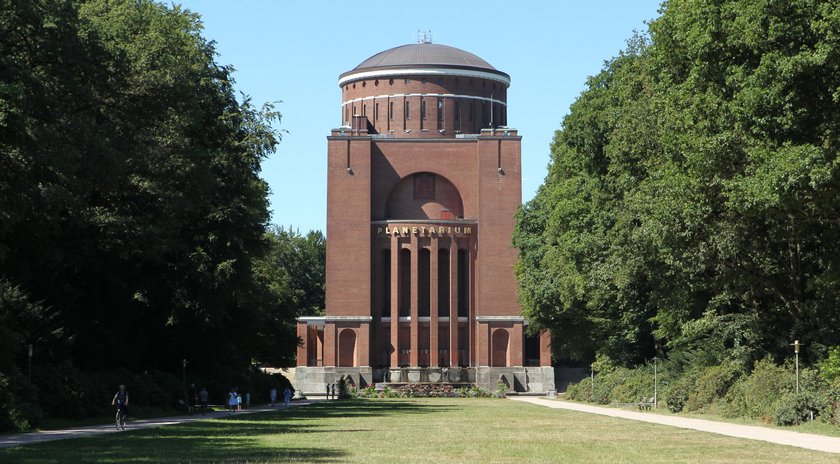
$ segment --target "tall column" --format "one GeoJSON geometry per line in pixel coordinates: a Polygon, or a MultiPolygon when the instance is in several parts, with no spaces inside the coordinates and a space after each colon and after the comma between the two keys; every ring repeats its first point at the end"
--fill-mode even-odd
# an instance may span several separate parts
{"type": "Polygon", "coordinates": [[[467,275],[468,286],[467,295],[468,332],[470,351],[469,355],[470,361],[470,365],[478,365],[477,360],[479,347],[476,338],[477,325],[473,322],[476,321],[476,309],[475,304],[477,297],[477,288],[475,274],[477,253],[475,243],[471,237],[467,243],[467,254],[466,265],[468,270],[467,275]]]}
{"type": "Polygon", "coordinates": [[[418,366],[419,338],[419,252],[418,239],[417,235],[411,235],[410,242],[410,283],[411,287],[410,312],[410,354],[409,365],[413,367],[418,366]]]}
{"type": "Polygon", "coordinates": [[[399,364],[399,306],[401,289],[399,284],[400,280],[399,267],[400,245],[398,237],[394,232],[391,239],[391,291],[390,314],[390,337],[391,341],[390,368],[396,368],[399,364]]]}
{"type": "Polygon", "coordinates": [[[308,324],[306,322],[298,321],[297,324],[297,337],[304,342],[297,347],[296,358],[296,366],[309,366],[309,361],[308,352],[312,347],[310,341],[311,338],[308,324]]]}
{"type": "Polygon", "coordinates": [[[539,337],[540,347],[540,366],[551,366],[551,336],[550,331],[546,330],[541,332],[539,337]]]}
{"type": "Polygon", "coordinates": [[[515,322],[511,330],[511,334],[509,346],[510,354],[510,366],[524,366],[524,324],[522,323],[515,322]]]}
{"type": "Polygon", "coordinates": [[[450,259],[449,273],[450,283],[450,343],[450,366],[454,367],[458,366],[458,330],[459,326],[458,319],[458,246],[456,237],[452,236],[451,239],[449,259],[450,259]]]}
{"type": "Polygon", "coordinates": [[[439,306],[438,295],[439,291],[438,284],[439,265],[438,260],[438,237],[434,235],[431,239],[430,254],[429,278],[430,286],[430,332],[429,350],[430,354],[429,363],[430,367],[438,367],[439,363],[438,338],[439,327],[438,326],[438,316],[439,306]]]}
{"type": "Polygon", "coordinates": [[[362,322],[357,333],[358,335],[356,345],[357,366],[361,366],[366,367],[371,365],[370,358],[371,323],[362,322]]]}
{"type": "Polygon", "coordinates": [[[325,346],[324,361],[324,366],[337,366],[336,357],[337,349],[336,330],[335,323],[327,322],[324,328],[324,342],[325,346]]]}

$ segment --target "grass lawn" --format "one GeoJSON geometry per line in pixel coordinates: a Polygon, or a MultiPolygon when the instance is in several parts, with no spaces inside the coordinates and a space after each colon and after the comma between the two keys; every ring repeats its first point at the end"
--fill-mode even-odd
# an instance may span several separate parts
{"type": "Polygon", "coordinates": [[[274,412],[246,415],[160,428],[122,432],[95,437],[60,441],[0,450],[0,463],[208,463],[351,462],[379,463],[406,462],[458,463],[467,462],[496,463],[562,462],[595,463],[839,463],[837,455],[668,427],[494,399],[336,400],[274,412]]]}

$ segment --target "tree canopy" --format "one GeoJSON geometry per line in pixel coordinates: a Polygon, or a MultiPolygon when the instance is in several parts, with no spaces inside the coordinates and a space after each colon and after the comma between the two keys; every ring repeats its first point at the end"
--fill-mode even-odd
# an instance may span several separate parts
{"type": "Polygon", "coordinates": [[[658,354],[678,354],[710,364],[729,357],[749,361],[764,355],[785,356],[795,338],[804,341],[809,357],[823,356],[828,346],[840,345],[840,156],[840,2],[833,0],[672,0],[663,2],[659,16],[596,76],[591,77],[552,141],[549,173],[536,196],[520,210],[514,241],[521,254],[517,272],[523,309],[534,327],[552,329],[557,356],[584,360],[601,354],[618,363],[632,365],[658,354]]]}
{"type": "MultiPolygon", "coordinates": [[[[291,365],[297,340],[294,331],[269,332],[273,320],[288,325],[299,312],[317,307],[320,274],[285,276],[274,282],[269,258],[300,238],[285,232],[268,233],[268,186],[260,176],[260,163],[276,149],[281,133],[274,125],[281,117],[270,103],[256,109],[248,97],[235,95],[232,67],[217,64],[214,43],[204,39],[198,14],[149,0],[115,1],[106,0],[26,1],[0,0],[0,332],[5,344],[0,365],[25,365],[27,345],[35,345],[35,363],[67,364],[84,369],[179,370],[182,358],[189,359],[192,370],[209,372],[216,366],[246,366],[259,359],[291,365]]],[[[309,251],[288,257],[316,269],[310,261],[322,259],[323,237],[303,240],[309,251]]]]}

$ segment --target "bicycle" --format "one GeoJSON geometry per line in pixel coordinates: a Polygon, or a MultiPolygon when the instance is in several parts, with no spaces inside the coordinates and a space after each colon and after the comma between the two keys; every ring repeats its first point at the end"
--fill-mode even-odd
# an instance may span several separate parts
{"type": "Polygon", "coordinates": [[[125,414],[122,407],[118,405],[115,418],[116,424],[116,430],[125,430],[126,415],[125,414]]]}

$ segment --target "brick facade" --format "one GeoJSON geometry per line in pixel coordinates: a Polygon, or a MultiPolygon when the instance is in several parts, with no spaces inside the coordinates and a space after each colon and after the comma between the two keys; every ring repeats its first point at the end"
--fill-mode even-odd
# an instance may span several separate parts
{"type": "Polygon", "coordinates": [[[400,65],[357,68],[341,76],[343,125],[328,136],[327,264],[326,316],[299,319],[298,336],[304,343],[298,351],[298,367],[324,381],[339,371],[352,377],[358,367],[358,382],[439,380],[456,371],[462,380],[485,382],[497,371],[519,382],[525,378],[523,389],[534,388],[527,369],[546,369],[537,388],[554,389],[550,379],[549,334],[538,337],[539,353],[525,356],[524,320],[518,304],[514,274],[516,252],[511,243],[516,211],[521,203],[521,138],[515,129],[507,128],[507,76],[473,56],[449,47],[436,46],[447,53],[464,53],[479,66],[442,68],[439,63],[422,59],[405,64],[404,57],[427,51],[423,44],[398,48],[392,60],[400,65]]]}

